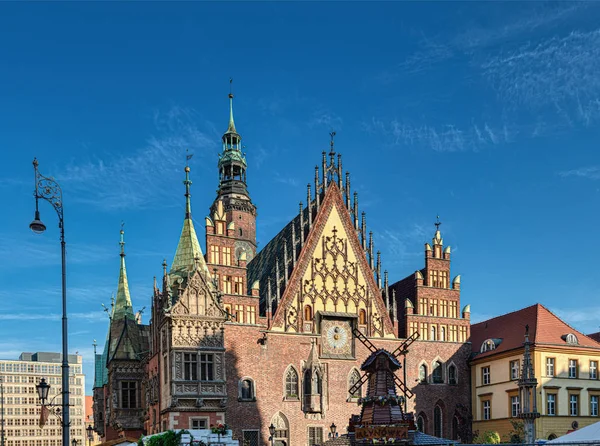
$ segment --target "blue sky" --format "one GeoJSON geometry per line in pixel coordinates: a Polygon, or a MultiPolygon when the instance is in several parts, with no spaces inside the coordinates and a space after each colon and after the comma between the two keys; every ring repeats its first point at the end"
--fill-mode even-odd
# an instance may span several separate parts
{"type": "Polygon", "coordinates": [[[0,227],[2,266],[0,358],[17,357],[21,351],[60,350],[60,255],[55,213],[45,202],[39,210],[49,229],[44,235],[34,235],[27,229],[34,212],[32,158],[37,155],[42,173],[55,176],[64,189],[68,261],[70,348],[83,354],[90,385],[93,338],[103,345],[108,321],[100,303],[108,304],[118,282],[120,222],[125,221],[128,272],[134,308],[149,307],[153,275],[160,275],[162,258],[172,261],[184,214],[183,168],[186,148],[192,152],[192,210],[200,234],[217,186],[217,156],[227,123],[229,78],[234,77],[236,125],[247,148],[249,188],[259,213],[257,238],[262,246],[296,213],[332,130],[364,212],[391,280],[399,280],[423,266],[423,244],[432,238],[436,214],[440,215],[445,243],[453,248],[453,274],[462,274],[462,304],[472,304],[473,319],[479,320],[541,302],[583,332],[599,331],[596,236],[600,193],[599,125],[600,115],[600,3],[485,2],[359,3],[207,3],[75,2],[69,3],[0,3],[0,191],[5,199],[0,227]]]}

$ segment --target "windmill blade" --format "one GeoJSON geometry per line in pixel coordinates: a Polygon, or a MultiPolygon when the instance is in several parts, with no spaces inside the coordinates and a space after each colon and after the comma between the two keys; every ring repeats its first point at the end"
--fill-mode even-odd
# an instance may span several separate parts
{"type": "Polygon", "coordinates": [[[368,376],[365,372],[361,378],[361,379],[354,384],[349,390],[349,394],[351,395],[355,394],[368,379],[368,376]]]}
{"type": "Polygon", "coordinates": [[[398,377],[394,375],[394,381],[398,387],[401,393],[405,394],[407,398],[412,398],[414,395],[412,391],[406,386],[404,382],[401,381],[398,377]]]}
{"type": "Polygon", "coordinates": [[[392,354],[392,356],[396,357],[396,358],[401,355],[405,355],[408,351],[408,347],[416,340],[420,337],[419,336],[418,332],[415,332],[401,344],[398,347],[392,354]]]}
{"type": "Polygon", "coordinates": [[[365,337],[361,331],[356,328],[355,327],[352,331],[356,338],[360,340],[372,353],[378,350],[377,349],[377,348],[365,337]]]}

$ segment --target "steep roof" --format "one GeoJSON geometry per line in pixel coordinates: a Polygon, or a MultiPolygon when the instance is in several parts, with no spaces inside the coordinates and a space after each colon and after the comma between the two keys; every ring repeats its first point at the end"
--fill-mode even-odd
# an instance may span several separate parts
{"type": "Polygon", "coordinates": [[[149,326],[145,325],[139,324],[135,320],[127,319],[113,320],[111,324],[108,354],[107,359],[107,365],[113,360],[139,360],[149,349],[149,326]]]}
{"type": "Polygon", "coordinates": [[[121,256],[120,265],[120,269],[117,293],[115,304],[112,317],[114,319],[120,319],[125,318],[134,319],[135,317],[133,311],[131,299],[129,290],[126,270],[124,246],[125,245],[124,238],[124,232],[121,228],[120,235],[120,243],[121,249],[120,258],[121,256]]]}
{"type": "Polygon", "coordinates": [[[471,325],[471,342],[477,359],[523,347],[525,326],[529,325],[530,340],[535,345],[546,345],[558,348],[573,348],[574,344],[567,344],[565,338],[566,334],[573,334],[577,337],[578,343],[575,347],[596,349],[600,350],[600,343],[573,328],[559,318],[541,304],[536,304],[517,311],[503,315],[475,324],[471,325]],[[496,347],[492,350],[480,353],[481,344],[488,339],[493,339],[496,347]]]}
{"type": "MultiPolygon", "coordinates": [[[[287,245],[288,253],[288,274],[291,276],[292,250],[297,248],[292,239],[292,226],[294,226],[295,237],[299,242],[300,232],[300,214],[298,214],[274,237],[270,240],[256,256],[251,260],[247,266],[247,270],[248,284],[252,284],[257,280],[259,281],[260,291],[260,310],[261,314],[265,314],[267,305],[268,282],[270,277],[272,280],[271,287],[273,301],[273,313],[275,312],[276,306],[275,298],[276,296],[276,287],[275,280],[276,262],[279,262],[280,268],[280,279],[285,278],[284,263],[284,246],[287,245]]],[[[308,225],[308,207],[303,209],[303,219],[305,235],[308,225]]],[[[284,288],[281,288],[280,294],[282,297],[284,288]]],[[[317,205],[313,203],[313,209],[317,205]]]]}

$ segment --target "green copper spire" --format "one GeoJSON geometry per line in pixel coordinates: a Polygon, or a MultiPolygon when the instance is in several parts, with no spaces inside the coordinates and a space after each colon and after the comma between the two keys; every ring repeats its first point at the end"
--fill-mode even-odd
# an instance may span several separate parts
{"type": "Polygon", "coordinates": [[[233,111],[233,95],[231,87],[232,85],[232,80],[230,77],[230,91],[229,96],[230,108],[230,112],[229,123],[227,133],[237,133],[236,130],[234,122],[233,111]]]}
{"type": "Polygon", "coordinates": [[[120,236],[120,242],[121,250],[120,255],[121,259],[120,264],[120,271],[118,287],[116,301],[114,306],[112,319],[115,320],[126,318],[134,319],[134,317],[128,284],[125,262],[124,239],[124,231],[121,227],[120,236]]]}
{"type": "Polygon", "coordinates": [[[198,267],[204,271],[208,272],[196,233],[191,216],[190,187],[192,183],[189,177],[190,168],[187,165],[185,168],[186,178],[183,183],[186,187],[186,212],[183,226],[176,252],[171,268],[170,273],[183,277],[186,272],[190,272],[198,267]]]}

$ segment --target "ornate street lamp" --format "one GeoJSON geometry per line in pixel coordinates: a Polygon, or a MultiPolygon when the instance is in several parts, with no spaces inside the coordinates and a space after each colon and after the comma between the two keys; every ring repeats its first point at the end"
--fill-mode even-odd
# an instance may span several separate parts
{"type": "Polygon", "coordinates": [[[271,446],[274,446],[275,438],[274,436],[276,429],[272,422],[270,426],[269,425],[269,430],[270,436],[269,441],[271,442],[271,446]]]}
{"type": "Polygon", "coordinates": [[[335,431],[337,431],[337,427],[333,422],[330,427],[330,432],[328,436],[330,437],[328,438],[336,438],[340,435],[335,431]]]}
{"type": "Polygon", "coordinates": [[[89,444],[89,446],[91,446],[93,439],[93,432],[94,430],[92,426],[90,425],[88,425],[87,429],[86,427],[87,433],[89,444]]]}
{"type": "MultiPolygon", "coordinates": [[[[45,177],[38,172],[38,160],[33,158],[35,189],[34,193],[35,201],[35,217],[30,225],[30,229],[35,233],[43,233],[46,229],[45,224],[41,221],[38,206],[39,199],[47,200],[53,207],[58,215],[59,223],[61,247],[62,271],[62,415],[61,419],[62,435],[62,446],[70,445],[69,396],[69,379],[67,313],[66,284],[66,248],[65,244],[62,191],[58,183],[52,177],[45,177]]],[[[45,395],[47,399],[47,388],[45,395]]]]}
{"type": "Polygon", "coordinates": [[[42,406],[46,405],[47,398],[49,393],[50,385],[48,385],[45,378],[40,379],[40,383],[36,385],[36,389],[42,406]]]}

